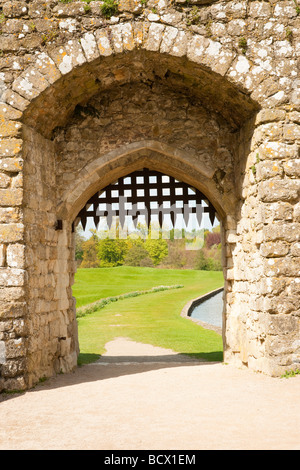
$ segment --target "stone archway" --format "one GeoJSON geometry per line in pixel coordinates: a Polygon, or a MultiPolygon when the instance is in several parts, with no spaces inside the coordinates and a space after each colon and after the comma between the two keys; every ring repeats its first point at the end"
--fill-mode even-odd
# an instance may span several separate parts
{"type": "Polygon", "coordinates": [[[2,109],[3,118],[1,156],[2,171],[11,179],[3,196],[1,218],[1,280],[2,290],[0,359],[1,365],[1,388],[24,388],[32,386],[41,376],[69,370],[76,366],[77,351],[76,326],[71,288],[74,269],[71,222],[92,193],[117,176],[125,174],[145,162],[157,169],[172,168],[174,175],[196,186],[205,193],[222,215],[224,238],[224,269],[227,297],[226,303],[225,360],[273,375],[295,366],[299,360],[299,323],[297,319],[298,254],[297,241],[299,186],[297,179],[297,146],[291,125],[286,122],[286,103],[292,102],[295,92],[292,81],[284,90],[274,75],[266,79],[264,66],[259,61],[255,40],[251,46],[252,61],[233,47],[187,29],[149,21],[125,21],[115,25],[95,26],[80,35],[76,32],[61,42],[49,41],[36,51],[24,71],[14,72],[12,84],[4,88],[2,109]],[[63,231],[55,230],[57,219],[63,220],[63,231]],[[24,186],[19,182],[23,172],[24,186]]]}

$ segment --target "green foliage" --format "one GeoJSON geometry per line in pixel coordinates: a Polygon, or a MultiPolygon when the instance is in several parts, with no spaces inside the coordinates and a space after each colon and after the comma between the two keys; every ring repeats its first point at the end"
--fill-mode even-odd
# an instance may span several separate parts
{"type": "Polygon", "coordinates": [[[155,267],[156,266],[168,255],[168,245],[166,240],[160,239],[147,239],[145,242],[145,247],[155,267]]]}
{"type": "Polygon", "coordinates": [[[58,35],[58,31],[56,30],[51,30],[44,34],[42,34],[42,44],[46,44],[54,40],[58,35]]]}
{"type": "Polygon", "coordinates": [[[253,165],[251,166],[251,170],[254,176],[255,174],[256,176],[256,169],[255,165],[253,165]]]}
{"type": "Polygon", "coordinates": [[[199,22],[200,18],[200,14],[199,10],[197,6],[193,6],[190,13],[191,19],[192,24],[197,24],[199,22]]]}
{"type": "Polygon", "coordinates": [[[244,37],[242,37],[240,38],[238,43],[239,47],[240,48],[242,49],[242,53],[245,54],[246,54],[247,49],[248,47],[247,43],[247,39],[244,37]]]}
{"type": "Polygon", "coordinates": [[[290,28],[286,28],[286,30],[285,31],[287,40],[290,42],[291,45],[293,41],[293,32],[290,28]]]}
{"type": "MultiPolygon", "coordinates": [[[[80,266],[83,268],[87,268],[100,267],[100,263],[97,255],[98,249],[97,245],[98,243],[98,238],[93,230],[92,235],[89,239],[82,243],[81,247],[83,252],[82,257],[82,262],[80,266]]],[[[78,249],[79,254],[80,252],[80,247],[76,246],[75,253],[78,249]]]]}
{"type": "Polygon", "coordinates": [[[107,18],[109,18],[114,15],[118,13],[118,2],[115,0],[104,0],[101,6],[100,7],[102,14],[107,18]]]}
{"type": "Polygon", "coordinates": [[[298,4],[297,0],[293,0],[295,5],[297,15],[299,15],[300,13],[300,6],[298,4]]]}
{"type": "Polygon", "coordinates": [[[110,267],[122,265],[124,261],[125,256],[128,250],[128,246],[125,240],[119,239],[120,238],[115,239],[105,238],[106,239],[99,240],[97,245],[98,249],[97,253],[100,260],[100,267],[110,267]]]}
{"type": "Polygon", "coordinates": [[[39,383],[45,383],[43,382],[47,381],[48,378],[45,376],[43,376],[39,378],[39,383]]]}
{"type": "Polygon", "coordinates": [[[131,242],[129,242],[129,248],[124,260],[124,264],[130,266],[153,266],[153,264],[146,249],[142,240],[138,239],[131,242]]]}
{"type": "Polygon", "coordinates": [[[199,251],[198,255],[196,259],[195,268],[196,269],[207,271],[222,271],[221,254],[221,244],[217,244],[219,245],[214,245],[210,248],[205,247],[199,251]]]}
{"type": "Polygon", "coordinates": [[[288,378],[293,377],[300,374],[300,369],[295,369],[297,370],[291,370],[284,372],[286,373],[282,375],[281,378],[288,378]]]}
{"type": "Polygon", "coordinates": [[[141,267],[161,267],[185,269],[221,270],[221,245],[220,226],[216,226],[210,231],[206,229],[202,229],[198,234],[199,240],[204,242],[204,246],[200,250],[201,244],[195,249],[189,249],[190,236],[195,236],[195,233],[187,234],[177,230],[170,230],[170,239],[165,240],[160,232],[160,238],[151,238],[151,229],[148,234],[145,227],[139,226],[134,235],[123,239],[115,238],[114,233],[111,231],[97,233],[96,230],[91,230],[92,236],[88,241],[83,238],[83,232],[77,229],[75,236],[75,257],[78,265],[83,268],[106,267],[110,267],[123,265],[141,267]],[[187,237],[183,239],[177,239],[182,235],[187,237]]]}
{"type": "Polygon", "coordinates": [[[163,260],[161,266],[166,267],[180,269],[186,267],[188,260],[188,254],[185,248],[185,240],[175,240],[168,242],[168,254],[163,260]]]}
{"type": "Polygon", "coordinates": [[[75,260],[78,261],[83,261],[84,249],[85,238],[84,238],[81,230],[79,228],[75,233],[75,260]]]}

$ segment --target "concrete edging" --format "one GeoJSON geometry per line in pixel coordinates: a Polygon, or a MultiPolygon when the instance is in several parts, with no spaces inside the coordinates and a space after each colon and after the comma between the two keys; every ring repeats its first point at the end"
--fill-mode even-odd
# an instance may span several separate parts
{"type": "Polygon", "coordinates": [[[190,319],[204,328],[212,330],[216,332],[221,335],[222,335],[222,328],[202,321],[198,319],[194,318],[190,316],[193,309],[200,304],[206,300],[212,297],[220,292],[224,290],[224,287],[221,287],[203,295],[197,298],[190,300],[184,307],[181,312],[181,316],[184,318],[190,319]]]}

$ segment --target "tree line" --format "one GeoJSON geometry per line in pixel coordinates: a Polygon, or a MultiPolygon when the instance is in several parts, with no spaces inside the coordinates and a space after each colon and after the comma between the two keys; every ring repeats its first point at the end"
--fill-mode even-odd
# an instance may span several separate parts
{"type": "Polygon", "coordinates": [[[182,269],[190,269],[211,270],[215,271],[222,270],[221,259],[221,246],[220,225],[211,230],[203,229],[197,232],[189,233],[179,233],[172,229],[169,234],[169,238],[165,239],[160,231],[158,238],[153,238],[150,231],[146,233],[145,228],[139,226],[133,236],[131,235],[126,238],[112,237],[110,232],[98,232],[95,230],[90,230],[91,236],[87,239],[85,239],[81,228],[77,228],[75,236],[76,243],[75,256],[77,262],[77,266],[81,268],[94,268],[111,267],[123,265],[131,266],[182,269]],[[201,247],[197,249],[189,249],[191,240],[200,240],[201,247]]]}

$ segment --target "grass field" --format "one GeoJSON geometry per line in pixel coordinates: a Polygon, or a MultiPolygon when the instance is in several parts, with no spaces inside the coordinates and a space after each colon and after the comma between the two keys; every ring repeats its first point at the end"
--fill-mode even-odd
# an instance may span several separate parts
{"type": "Polygon", "coordinates": [[[116,301],[93,313],[78,319],[78,323],[80,350],[79,363],[85,363],[92,362],[105,352],[105,344],[116,337],[126,337],[136,341],[162,347],[169,348],[177,352],[216,361],[222,360],[222,337],[213,331],[207,330],[191,321],[180,316],[181,310],[188,301],[205,293],[222,286],[224,282],[222,273],[213,271],[181,270],[146,268],[122,267],[95,269],[78,269],[75,278],[73,293],[77,300],[77,307],[83,306],[104,298],[135,291],[147,290],[157,286],[183,285],[182,288],[162,291],[116,301]]]}

